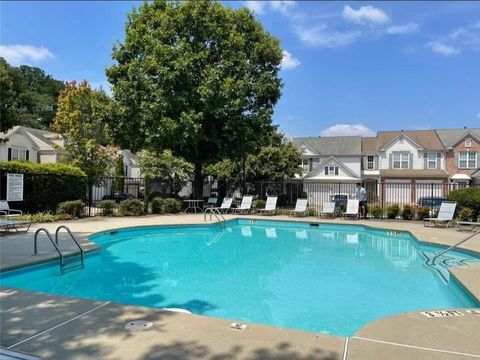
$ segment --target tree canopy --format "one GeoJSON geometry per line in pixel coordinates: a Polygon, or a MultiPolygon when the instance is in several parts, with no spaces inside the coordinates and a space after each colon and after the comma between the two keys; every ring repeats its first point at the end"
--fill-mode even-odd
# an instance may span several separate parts
{"type": "Polygon", "coordinates": [[[119,108],[119,115],[111,132],[120,146],[136,151],[144,148],[160,152],[167,148],[195,165],[195,179],[197,195],[202,185],[202,165],[226,158],[238,159],[256,151],[264,144],[265,140],[274,129],[271,122],[273,109],[281,94],[281,82],[278,76],[282,55],[278,40],[264,30],[260,22],[245,7],[234,11],[218,2],[189,0],[184,2],[156,1],[145,3],[129,15],[126,25],[124,42],[115,44],[113,51],[114,65],[107,69],[107,75],[119,108]]]}
{"type": "Polygon", "coordinates": [[[118,149],[109,145],[109,141],[106,120],[110,115],[109,99],[103,91],[92,89],[86,80],[78,84],[74,81],[66,84],[59,97],[58,104],[58,110],[52,128],[63,136],[67,141],[65,148],[72,156],[73,165],[80,167],[87,175],[91,182],[98,183],[104,175],[113,168],[113,159],[118,154],[118,149]]]}
{"type": "Polygon", "coordinates": [[[24,65],[17,67],[12,67],[2,58],[0,58],[0,93],[2,98],[0,130],[4,131],[16,125],[21,125],[43,129],[48,129],[54,118],[57,106],[57,99],[60,92],[64,85],[63,82],[55,79],[51,76],[46,74],[41,68],[24,65]]]}

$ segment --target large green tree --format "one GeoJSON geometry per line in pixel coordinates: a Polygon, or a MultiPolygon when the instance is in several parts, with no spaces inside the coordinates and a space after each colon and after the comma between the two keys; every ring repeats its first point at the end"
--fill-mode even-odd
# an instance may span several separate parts
{"type": "Polygon", "coordinates": [[[16,125],[21,125],[44,129],[48,129],[55,116],[58,95],[63,87],[64,83],[47,74],[40,68],[23,65],[16,67],[12,67],[2,58],[0,58],[0,81],[1,113],[0,130],[4,131],[16,125]]]}
{"type": "Polygon", "coordinates": [[[134,151],[144,148],[160,151],[170,148],[177,155],[194,164],[195,192],[198,197],[202,194],[202,166],[225,157],[238,160],[259,149],[273,130],[271,119],[274,107],[280,96],[281,82],[278,76],[282,55],[278,40],[266,32],[250,11],[244,8],[234,10],[214,1],[193,0],[178,2],[157,0],[150,3],[145,3],[129,15],[126,25],[125,40],[115,45],[113,51],[114,64],[106,71],[115,98],[119,106],[119,115],[111,132],[119,145],[134,151]]]}
{"type": "Polygon", "coordinates": [[[74,81],[66,84],[59,97],[58,108],[52,129],[62,135],[67,141],[65,148],[72,156],[73,165],[80,167],[87,174],[90,184],[97,184],[101,182],[102,177],[112,170],[114,165],[114,159],[118,152],[117,148],[110,146],[106,121],[110,114],[109,98],[103,91],[92,89],[86,80],[78,84],[74,81]]]}

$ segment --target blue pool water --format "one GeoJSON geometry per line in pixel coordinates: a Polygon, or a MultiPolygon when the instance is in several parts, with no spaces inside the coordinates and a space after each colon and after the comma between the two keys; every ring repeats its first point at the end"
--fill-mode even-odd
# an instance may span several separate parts
{"type": "MultiPolygon", "coordinates": [[[[198,226],[135,228],[103,233],[92,236],[92,240],[102,246],[102,251],[86,258],[85,269],[59,274],[58,263],[2,274],[1,285],[50,293],[153,307],[170,307],[185,308],[197,314],[347,336],[351,335],[367,323],[382,317],[401,312],[450,307],[477,307],[476,303],[453,280],[446,284],[437,273],[426,267],[423,252],[429,257],[440,249],[422,246],[407,233],[390,232],[357,226],[320,224],[317,228],[306,223],[271,221],[258,221],[242,220],[228,222],[225,230],[218,225],[198,226]]],[[[474,260],[471,256],[461,253],[451,253],[448,261],[474,260]]]]}

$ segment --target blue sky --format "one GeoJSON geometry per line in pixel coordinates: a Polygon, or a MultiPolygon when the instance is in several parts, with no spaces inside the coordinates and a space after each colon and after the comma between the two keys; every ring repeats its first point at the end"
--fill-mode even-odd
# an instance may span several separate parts
{"type": "MultiPolygon", "coordinates": [[[[234,8],[245,6],[250,8],[268,31],[280,39],[284,53],[284,62],[281,74],[284,84],[283,95],[276,108],[274,120],[289,137],[346,134],[366,134],[379,130],[467,127],[480,127],[480,2],[303,2],[285,1],[267,2],[231,1],[223,3],[234,8]]],[[[114,42],[123,38],[126,13],[140,2],[68,2],[54,1],[50,2],[0,2],[0,56],[4,57],[13,65],[26,64],[38,66],[61,80],[87,79],[95,86],[108,87],[104,69],[111,64],[111,50],[114,42]]]]}

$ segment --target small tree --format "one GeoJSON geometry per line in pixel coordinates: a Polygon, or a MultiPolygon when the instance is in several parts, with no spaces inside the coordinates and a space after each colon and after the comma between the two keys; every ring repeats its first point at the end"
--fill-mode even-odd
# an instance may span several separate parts
{"type": "Polygon", "coordinates": [[[112,168],[112,160],[118,151],[115,147],[108,145],[108,139],[105,119],[109,116],[109,97],[102,91],[92,89],[87,81],[82,81],[78,86],[75,80],[66,84],[58,99],[58,108],[52,129],[68,140],[64,148],[71,154],[73,165],[80,167],[86,173],[90,184],[97,184],[101,182],[101,178],[112,168]]]}
{"type": "Polygon", "coordinates": [[[124,191],[124,165],[123,161],[124,157],[120,152],[116,157],[115,162],[115,174],[114,187],[114,191],[120,193],[124,191]]]}
{"type": "MultiPolygon", "coordinates": [[[[180,157],[175,157],[170,150],[165,150],[161,153],[157,153],[149,150],[142,150],[139,154],[139,163],[141,171],[147,183],[153,180],[158,180],[167,185],[163,187],[163,195],[165,198],[167,187],[168,185],[172,190],[175,195],[185,186],[188,181],[192,179],[193,171],[193,165],[180,157]]],[[[147,191],[145,191],[147,197],[147,191]]]]}

